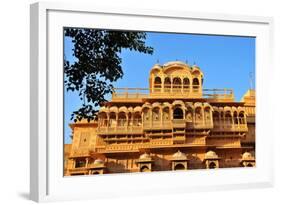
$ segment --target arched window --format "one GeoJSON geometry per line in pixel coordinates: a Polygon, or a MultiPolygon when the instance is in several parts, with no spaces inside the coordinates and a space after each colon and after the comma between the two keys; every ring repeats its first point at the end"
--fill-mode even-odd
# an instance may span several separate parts
{"type": "Polygon", "coordinates": [[[152,113],[152,117],[153,121],[159,121],[160,119],[160,109],[158,107],[154,107],[156,108],[153,108],[152,113]]]}
{"type": "Polygon", "coordinates": [[[203,122],[202,115],[202,108],[201,107],[197,107],[195,110],[195,120],[198,124],[199,123],[203,122]]]}
{"type": "Polygon", "coordinates": [[[245,124],[245,117],[244,112],[240,112],[239,115],[239,123],[241,124],[245,124]]]}
{"type": "Polygon", "coordinates": [[[161,90],[162,85],[161,78],[159,77],[155,77],[154,82],[154,92],[160,92],[161,90]]]}
{"type": "Polygon", "coordinates": [[[166,77],[164,81],[164,92],[170,92],[171,88],[171,81],[169,77],[166,77]]]}
{"type": "Polygon", "coordinates": [[[186,114],[186,118],[187,122],[192,122],[193,120],[193,113],[192,108],[188,107],[186,114]]]}
{"type": "Polygon", "coordinates": [[[112,112],[109,114],[109,127],[115,127],[116,125],[116,113],[112,112]]]}
{"type": "Polygon", "coordinates": [[[143,109],[144,119],[144,121],[149,121],[150,119],[150,109],[146,107],[146,108],[143,109]]]}
{"type": "Polygon", "coordinates": [[[214,111],[213,113],[213,117],[214,127],[219,127],[220,123],[220,120],[219,115],[220,115],[218,111],[214,111]]]}
{"type": "Polygon", "coordinates": [[[173,119],[183,119],[183,110],[180,108],[175,108],[173,114],[173,119]]]}
{"type": "Polygon", "coordinates": [[[177,77],[173,79],[173,92],[181,92],[182,84],[181,79],[178,77],[177,77]]]}
{"type": "Polygon", "coordinates": [[[225,114],[225,124],[227,125],[231,125],[232,123],[232,119],[231,112],[230,111],[226,111],[225,114]]]}
{"type": "Polygon", "coordinates": [[[75,162],[75,168],[85,167],[86,165],[86,160],[84,159],[77,159],[75,162]]]}
{"type": "Polygon", "coordinates": [[[140,112],[136,112],[135,114],[134,112],[134,120],[133,125],[136,126],[141,126],[142,123],[141,116],[140,112]]]}
{"type": "Polygon", "coordinates": [[[107,114],[105,112],[101,112],[100,114],[99,112],[99,125],[102,127],[106,127],[108,122],[107,121],[107,114]]]}
{"type": "Polygon", "coordinates": [[[132,126],[133,124],[133,117],[131,112],[130,112],[126,115],[128,115],[128,120],[127,118],[128,121],[127,122],[128,126],[132,126]]]}
{"type": "Polygon", "coordinates": [[[209,169],[215,169],[216,168],[216,164],[213,162],[212,161],[209,165],[209,169]]]}
{"type": "Polygon", "coordinates": [[[239,119],[238,121],[238,116],[236,111],[234,111],[233,116],[234,120],[234,124],[236,124],[237,126],[239,119]]]}
{"type": "Polygon", "coordinates": [[[174,168],[174,170],[184,170],[185,168],[183,164],[177,164],[174,168]]]}
{"type": "Polygon", "coordinates": [[[126,118],[126,113],[124,112],[120,112],[118,115],[118,126],[122,126],[120,127],[126,126],[127,119],[126,118]]]}
{"type": "Polygon", "coordinates": [[[169,107],[165,107],[163,110],[163,121],[169,121],[170,119],[170,112],[169,107]]]}
{"type": "Polygon", "coordinates": [[[211,121],[211,111],[210,107],[205,107],[204,109],[204,113],[205,121],[208,123],[212,122],[211,121]]]}
{"type": "Polygon", "coordinates": [[[188,78],[184,78],[183,81],[183,91],[185,92],[189,92],[190,84],[190,82],[188,78]]]}
{"type": "Polygon", "coordinates": [[[199,90],[199,82],[198,78],[194,78],[192,83],[193,87],[193,92],[198,92],[199,90]]]}

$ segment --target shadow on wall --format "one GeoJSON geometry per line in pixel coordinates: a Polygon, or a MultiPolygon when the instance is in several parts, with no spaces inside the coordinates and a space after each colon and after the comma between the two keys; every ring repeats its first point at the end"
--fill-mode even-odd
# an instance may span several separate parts
{"type": "Polygon", "coordinates": [[[106,166],[106,173],[127,173],[129,172],[128,168],[127,170],[124,164],[112,161],[108,162],[107,162],[105,166],[106,166]]]}
{"type": "Polygon", "coordinates": [[[203,162],[199,157],[191,155],[192,154],[188,154],[187,157],[189,160],[188,170],[189,168],[190,170],[197,169],[204,169],[206,168],[204,163],[203,162]]]}
{"type": "Polygon", "coordinates": [[[154,157],[153,155],[154,164],[152,166],[152,171],[170,171],[172,170],[171,165],[171,161],[168,160],[163,158],[156,155],[154,157]]]}

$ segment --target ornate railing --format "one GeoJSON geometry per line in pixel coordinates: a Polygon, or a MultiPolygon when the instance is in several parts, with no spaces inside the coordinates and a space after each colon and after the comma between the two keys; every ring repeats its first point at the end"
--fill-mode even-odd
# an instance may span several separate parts
{"type": "Polygon", "coordinates": [[[171,129],[172,127],[172,122],[170,121],[144,121],[143,125],[143,129],[171,129]]]}
{"type": "Polygon", "coordinates": [[[219,123],[221,124],[214,123],[214,126],[213,131],[224,131],[228,132],[226,131],[235,132],[247,132],[248,130],[247,124],[227,124],[219,123]]]}
{"type": "Polygon", "coordinates": [[[226,100],[234,100],[234,97],[233,90],[229,89],[202,89],[203,94],[200,91],[200,86],[195,86],[196,85],[193,86],[178,88],[173,87],[169,88],[166,87],[162,88],[158,88],[158,87],[150,89],[148,88],[114,88],[114,90],[112,94],[112,100],[129,100],[147,98],[150,96],[157,96],[174,97],[173,95],[177,95],[179,94],[183,96],[181,97],[192,97],[196,96],[198,97],[202,96],[205,98],[216,100],[222,99],[226,100]]]}
{"type": "Polygon", "coordinates": [[[143,131],[143,130],[142,126],[122,126],[110,127],[100,126],[99,128],[98,126],[97,133],[100,134],[119,134],[142,133],[143,131]]]}

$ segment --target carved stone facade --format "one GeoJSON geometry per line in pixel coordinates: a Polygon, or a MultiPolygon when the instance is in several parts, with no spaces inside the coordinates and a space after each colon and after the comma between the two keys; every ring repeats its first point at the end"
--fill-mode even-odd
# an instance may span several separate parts
{"type": "Polygon", "coordinates": [[[161,65],[154,65],[150,72],[148,89],[136,88],[128,88],[116,89],[112,96],[112,100],[100,108],[97,119],[89,123],[84,121],[70,124],[73,131],[72,146],[67,145],[69,150],[65,162],[65,175],[73,175],[157,171],[180,170],[234,167],[246,167],[255,166],[255,90],[249,90],[244,96],[240,102],[235,102],[233,91],[228,89],[203,89],[203,74],[198,66],[190,66],[181,62],[177,61],[161,65]]]}

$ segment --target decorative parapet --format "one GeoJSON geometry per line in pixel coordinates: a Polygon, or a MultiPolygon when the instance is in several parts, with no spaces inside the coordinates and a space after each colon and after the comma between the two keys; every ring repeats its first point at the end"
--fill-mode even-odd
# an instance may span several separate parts
{"type": "Polygon", "coordinates": [[[191,92],[191,90],[182,88],[172,88],[168,89],[160,90],[156,92],[152,92],[151,89],[147,88],[114,88],[114,90],[112,94],[112,101],[115,102],[121,101],[122,102],[138,101],[142,102],[142,99],[155,98],[159,98],[159,99],[163,98],[167,99],[180,98],[184,99],[193,98],[205,98],[212,102],[222,101],[229,102],[233,102],[234,100],[234,95],[233,90],[229,89],[203,89],[203,93],[195,92],[191,92]]]}

